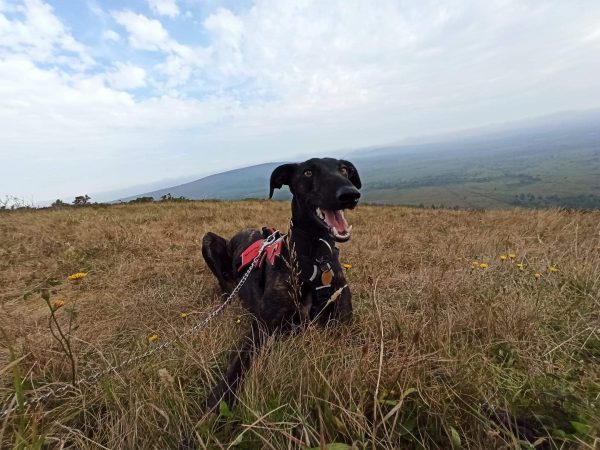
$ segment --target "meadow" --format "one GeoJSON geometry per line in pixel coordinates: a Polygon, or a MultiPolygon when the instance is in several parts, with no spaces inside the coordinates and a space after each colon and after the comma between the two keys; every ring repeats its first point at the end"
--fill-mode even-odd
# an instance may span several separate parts
{"type": "Polygon", "coordinates": [[[198,333],[191,334],[162,350],[91,383],[77,382],[104,368],[151,349],[188,330],[220,304],[218,286],[200,255],[200,237],[210,230],[229,237],[241,228],[271,226],[287,231],[289,203],[276,201],[198,202],[156,203],[0,212],[0,406],[16,411],[0,416],[0,444],[2,448],[129,448],[175,448],[193,432],[199,449],[437,449],[600,448],[600,212],[579,212],[556,209],[485,211],[462,211],[362,205],[347,215],[354,228],[352,241],[339,247],[353,295],[354,319],[350,326],[333,329],[310,327],[298,335],[271,338],[249,373],[236,405],[205,416],[202,410],[204,396],[215,383],[231,349],[249,323],[238,301],[198,333]],[[36,404],[23,403],[50,388],[61,391],[36,404]]]}

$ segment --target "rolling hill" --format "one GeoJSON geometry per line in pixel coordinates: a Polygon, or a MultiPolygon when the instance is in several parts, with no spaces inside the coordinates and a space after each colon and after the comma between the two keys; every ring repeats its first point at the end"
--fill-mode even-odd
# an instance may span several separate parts
{"type": "Polygon", "coordinates": [[[229,171],[209,176],[187,183],[154,191],[122,199],[125,201],[145,196],[151,196],[158,200],[163,195],[169,193],[176,198],[182,196],[191,199],[223,199],[264,198],[268,193],[268,182],[271,171],[280,163],[272,162],[229,171]]]}
{"type": "MultiPolygon", "coordinates": [[[[507,208],[516,206],[537,207],[554,206],[592,208],[600,208],[600,111],[557,115],[503,126],[432,138],[409,144],[399,144],[367,149],[340,152],[331,156],[350,158],[359,169],[364,185],[364,200],[370,203],[479,208],[507,208]]],[[[269,175],[278,162],[274,162],[244,168],[213,175],[188,183],[121,199],[125,201],[142,196],[150,196],[156,199],[167,193],[192,199],[230,199],[263,198],[267,196],[269,175]]],[[[287,198],[285,191],[276,198],[287,198]]]]}

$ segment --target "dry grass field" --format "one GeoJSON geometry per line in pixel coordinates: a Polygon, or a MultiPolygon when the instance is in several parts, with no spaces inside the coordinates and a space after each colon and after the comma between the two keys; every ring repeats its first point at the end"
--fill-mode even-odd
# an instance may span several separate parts
{"type": "Polygon", "coordinates": [[[200,239],[208,229],[228,237],[241,228],[271,225],[287,231],[289,204],[278,201],[214,202],[206,201],[0,212],[0,406],[17,410],[0,418],[0,440],[2,448],[173,449],[195,429],[199,449],[403,449],[600,448],[600,214],[554,210],[460,211],[361,206],[347,215],[355,230],[351,243],[340,245],[342,262],[352,264],[347,274],[354,297],[355,314],[352,326],[336,329],[310,328],[296,336],[271,338],[249,373],[236,406],[205,417],[200,407],[233,345],[249,322],[237,302],[202,330],[145,359],[91,383],[68,387],[73,377],[69,349],[76,364],[76,380],[152,348],[189,329],[219,305],[218,286],[200,256],[200,239]],[[49,388],[64,390],[31,407],[22,402],[49,388]],[[56,324],[51,327],[51,307],[64,336],[61,345],[56,324]],[[69,274],[86,272],[84,279],[68,280],[69,274]]]}

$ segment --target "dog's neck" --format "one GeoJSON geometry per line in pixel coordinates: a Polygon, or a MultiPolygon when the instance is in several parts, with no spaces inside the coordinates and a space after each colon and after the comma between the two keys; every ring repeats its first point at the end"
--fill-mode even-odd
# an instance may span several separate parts
{"type": "Polygon", "coordinates": [[[313,219],[306,215],[302,215],[303,209],[293,201],[292,206],[292,219],[290,223],[289,238],[289,243],[295,253],[299,275],[305,292],[310,292],[309,313],[310,318],[316,318],[327,304],[334,290],[338,289],[345,283],[344,279],[334,275],[335,271],[339,272],[338,252],[334,240],[327,231],[315,224],[313,219]]]}
{"type": "Polygon", "coordinates": [[[292,201],[292,218],[290,224],[290,239],[294,246],[297,256],[301,259],[305,259],[313,261],[321,260],[332,260],[335,256],[335,241],[328,232],[321,227],[316,226],[310,218],[300,213],[302,210],[294,199],[292,201]]]}

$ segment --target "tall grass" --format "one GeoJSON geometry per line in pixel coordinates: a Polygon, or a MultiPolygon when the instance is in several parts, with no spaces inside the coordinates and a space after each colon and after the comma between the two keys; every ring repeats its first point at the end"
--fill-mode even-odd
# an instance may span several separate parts
{"type": "Polygon", "coordinates": [[[27,409],[20,397],[30,398],[44,386],[62,387],[71,382],[73,365],[47,327],[50,313],[41,293],[66,302],[54,315],[68,335],[79,378],[152,347],[192,326],[220,304],[216,283],[200,256],[199,242],[209,229],[227,237],[244,227],[274,226],[286,231],[290,205],[278,202],[204,202],[128,205],[96,208],[11,212],[0,217],[0,340],[0,402],[17,405],[17,412],[0,420],[0,434],[3,448],[174,448],[194,434],[199,448],[274,449],[301,448],[577,448],[600,448],[600,213],[577,213],[558,210],[477,212],[362,206],[347,215],[355,227],[352,242],[341,246],[341,261],[353,265],[347,272],[355,309],[353,325],[335,329],[310,328],[294,336],[271,338],[253,365],[234,409],[222,408],[219,415],[204,415],[201,407],[205,394],[216,381],[231,348],[249,324],[242,307],[235,303],[205,330],[152,357],[89,385],[84,383],[58,397],[27,409]],[[67,281],[67,276],[80,270],[89,274],[79,281],[67,281]],[[499,255],[516,254],[502,262],[499,255]]]}

